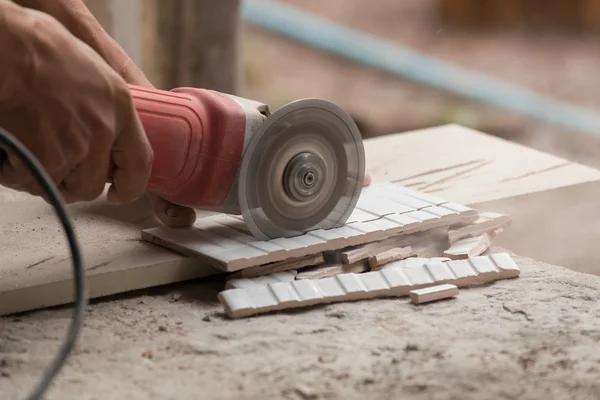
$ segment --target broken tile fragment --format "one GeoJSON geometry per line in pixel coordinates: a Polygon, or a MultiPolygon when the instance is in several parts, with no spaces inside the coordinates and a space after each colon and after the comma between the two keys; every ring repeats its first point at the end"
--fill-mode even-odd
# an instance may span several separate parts
{"type": "Polygon", "coordinates": [[[363,260],[350,264],[337,263],[333,264],[327,264],[306,268],[299,271],[296,279],[300,280],[305,279],[319,279],[333,276],[345,273],[360,273],[368,270],[369,268],[367,262],[363,260]]]}
{"type": "Polygon", "coordinates": [[[252,278],[260,276],[267,275],[278,272],[282,272],[290,270],[298,270],[307,267],[323,264],[325,260],[324,256],[321,252],[317,254],[304,257],[267,264],[249,267],[233,273],[229,275],[228,279],[252,278]]]}
{"type": "Polygon", "coordinates": [[[454,260],[464,259],[480,255],[490,248],[491,242],[491,236],[487,233],[480,236],[464,238],[457,241],[451,244],[450,248],[444,251],[444,256],[454,260]]]}
{"type": "Polygon", "coordinates": [[[389,263],[393,261],[402,260],[407,258],[416,256],[415,252],[410,245],[405,247],[399,247],[386,250],[376,254],[368,259],[368,263],[371,269],[376,269],[380,267],[385,264],[389,263]]]}
{"type": "Polygon", "coordinates": [[[406,236],[396,236],[378,242],[370,243],[346,250],[340,251],[341,261],[347,264],[351,264],[362,260],[366,260],[382,252],[399,247],[403,247],[407,240],[406,236]]]}
{"type": "Polygon", "coordinates": [[[422,304],[435,301],[451,298],[456,296],[459,294],[459,290],[457,286],[452,284],[442,284],[420,289],[413,290],[409,292],[410,301],[414,304],[422,304]]]}

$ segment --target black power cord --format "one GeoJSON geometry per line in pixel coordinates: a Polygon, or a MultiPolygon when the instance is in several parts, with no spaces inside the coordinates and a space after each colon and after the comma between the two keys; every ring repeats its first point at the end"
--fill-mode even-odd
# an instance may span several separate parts
{"type": "MultiPolygon", "coordinates": [[[[68,330],[66,338],[55,357],[34,389],[27,399],[32,400],[42,399],[48,388],[60,371],[74,348],[81,330],[87,301],[85,296],[86,288],[85,274],[81,250],[65,203],[60,193],[53,182],[35,156],[20,142],[11,134],[4,129],[0,127],[0,146],[15,153],[21,160],[46,194],[49,202],[53,206],[67,237],[72,259],[75,282],[75,305],[71,323],[68,330]]],[[[0,160],[2,160],[4,152],[0,149],[0,160]]]]}

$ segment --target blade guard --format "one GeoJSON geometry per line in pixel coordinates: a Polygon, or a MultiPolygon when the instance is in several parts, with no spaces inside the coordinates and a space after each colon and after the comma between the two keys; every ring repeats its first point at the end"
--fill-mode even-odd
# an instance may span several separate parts
{"type": "Polygon", "coordinates": [[[365,156],[363,142],[358,128],[350,116],[333,103],[318,99],[304,99],[290,103],[273,113],[247,143],[242,159],[238,181],[238,196],[243,218],[249,230],[257,239],[264,240],[302,235],[311,230],[330,229],[342,226],[347,220],[357,204],[363,185],[365,173],[365,156]],[[296,207],[291,201],[289,209],[307,214],[288,218],[282,213],[277,212],[275,203],[282,197],[287,196],[281,188],[284,167],[282,166],[293,152],[293,147],[300,149],[310,141],[314,143],[325,142],[321,149],[329,149],[335,156],[328,166],[329,182],[334,186],[325,202],[311,211],[296,207]],[[318,126],[322,128],[312,132],[302,127],[318,126]]]}

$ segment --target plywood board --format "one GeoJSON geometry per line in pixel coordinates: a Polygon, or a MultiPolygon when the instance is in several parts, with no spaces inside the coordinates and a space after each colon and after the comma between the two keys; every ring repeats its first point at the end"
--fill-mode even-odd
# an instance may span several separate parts
{"type": "MultiPolygon", "coordinates": [[[[600,182],[600,171],[590,168],[456,125],[451,125],[365,140],[367,167],[374,182],[396,181],[404,185],[462,204],[471,204],[535,193],[535,204],[560,204],[560,209],[565,208],[555,197],[563,193],[554,189],[572,187],[576,189],[586,182],[600,182]]],[[[219,271],[175,253],[140,241],[139,230],[159,225],[145,201],[131,206],[114,208],[101,201],[70,207],[81,241],[88,270],[89,295],[93,298],[205,276],[219,271]]],[[[28,195],[0,187],[0,256],[0,315],[68,303],[73,299],[71,265],[59,225],[47,204],[28,195]]],[[[521,199],[509,209],[496,210],[495,205],[486,208],[509,213],[518,223],[519,206],[525,201],[521,199]]],[[[518,233],[522,237],[531,224],[527,223],[518,233]]],[[[567,204],[572,205],[573,197],[569,196],[567,204]]],[[[597,193],[595,186],[588,194],[597,193]]]]}
{"type": "MultiPolygon", "coordinates": [[[[109,206],[102,201],[70,206],[83,254],[88,280],[88,295],[93,298],[216,274],[217,270],[162,248],[143,242],[140,237],[140,229],[158,224],[145,200],[123,207],[109,206]]],[[[73,300],[72,268],[65,238],[60,225],[49,205],[35,200],[1,205],[0,221],[0,315],[69,303],[73,300]]]]}
{"type": "Polygon", "coordinates": [[[367,156],[367,166],[372,176],[373,182],[393,182],[449,200],[468,205],[533,193],[600,180],[600,171],[521,145],[457,125],[449,125],[380,137],[365,141],[365,149],[367,156]]]}

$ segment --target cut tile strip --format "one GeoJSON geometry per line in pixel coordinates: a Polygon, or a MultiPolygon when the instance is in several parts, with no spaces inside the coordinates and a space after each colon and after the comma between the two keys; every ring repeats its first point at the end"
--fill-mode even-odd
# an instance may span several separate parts
{"type": "Polygon", "coordinates": [[[374,256],[368,259],[368,263],[371,269],[377,268],[385,264],[389,263],[393,261],[402,260],[407,258],[416,256],[415,252],[410,245],[405,247],[402,247],[390,249],[374,255],[374,256]]]}
{"type": "Polygon", "coordinates": [[[365,260],[361,260],[352,264],[327,264],[304,269],[297,274],[296,278],[297,280],[308,279],[319,279],[333,276],[345,273],[361,273],[369,270],[368,264],[365,260]]]}
{"type": "Polygon", "coordinates": [[[459,294],[459,290],[457,286],[453,284],[441,284],[443,285],[438,285],[410,291],[409,294],[410,299],[413,304],[422,304],[435,301],[451,298],[456,296],[459,294]]]}
{"type": "Polygon", "coordinates": [[[477,285],[501,279],[513,278],[520,275],[520,270],[508,253],[501,253],[476,257],[470,259],[445,262],[432,262],[421,267],[401,268],[389,268],[361,274],[343,274],[328,278],[313,280],[296,280],[292,282],[279,282],[260,287],[244,289],[230,289],[219,293],[218,297],[226,312],[232,318],[238,318],[266,312],[333,302],[346,301],[379,297],[404,296],[413,290],[445,283],[450,283],[460,287],[477,285]]]}
{"type": "Polygon", "coordinates": [[[467,225],[449,229],[448,236],[449,243],[451,244],[461,239],[478,236],[490,232],[495,232],[499,233],[511,224],[511,217],[508,215],[491,212],[481,212],[479,215],[479,219],[472,224],[467,225]]]}
{"type": "Polygon", "coordinates": [[[229,279],[252,278],[266,275],[278,272],[282,272],[290,270],[298,270],[304,268],[322,264],[326,261],[323,254],[319,253],[320,254],[311,255],[304,257],[251,267],[240,270],[229,275],[229,279]]]}
{"type": "Polygon", "coordinates": [[[289,282],[293,281],[296,277],[297,271],[293,270],[291,271],[279,272],[274,274],[266,275],[254,278],[231,279],[226,282],[225,289],[242,288],[248,288],[260,286],[265,286],[272,283],[283,282],[289,282]]]}
{"type": "Polygon", "coordinates": [[[454,260],[465,259],[472,257],[479,256],[491,247],[491,236],[487,233],[480,236],[460,239],[452,244],[443,254],[444,256],[454,260]]]}
{"type": "Polygon", "coordinates": [[[196,257],[213,266],[229,272],[237,271],[248,267],[277,262],[293,258],[298,258],[327,251],[379,241],[394,236],[405,235],[430,229],[474,222],[478,217],[477,211],[467,207],[437,199],[393,184],[375,185],[363,190],[361,205],[363,212],[375,215],[375,219],[353,222],[338,228],[327,230],[315,230],[301,236],[263,241],[258,241],[240,226],[240,218],[228,216],[215,216],[198,220],[193,228],[169,228],[165,226],[156,227],[142,231],[143,239],[191,257],[196,257]],[[413,208],[408,211],[407,201],[421,201],[425,207],[419,209],[413,208]],[[397,213],[391,213],[393,204],[397,213]],[[386,208],[379,208],[378,204],[384,204],[386,208]]]}

